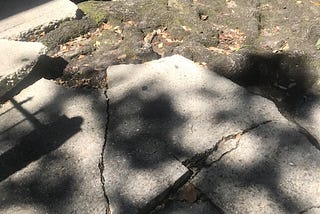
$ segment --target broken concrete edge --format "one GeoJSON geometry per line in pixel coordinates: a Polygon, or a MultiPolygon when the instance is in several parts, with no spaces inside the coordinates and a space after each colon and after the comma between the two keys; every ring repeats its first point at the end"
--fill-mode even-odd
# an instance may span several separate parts
{"type": "Polygon", "coordinates": [[[149,213],[155,209],[162,203],[171,195],[178,191],[178,189],[185,185],[190,179],[193,174],[192,171],[188,170],[171,186],[170,186],[163,192],[150,201],[149,203],[145,205],[145,207],[141,209],[139,213],[144,214],[145,214],[149,213]]]}
{"type": "MultiPolygon", "coordinates": [[[[238,148],[239,142],[242,135],[244,135],[257,128],[273,121],[271,120],[267,120],[260,123],[251,125],[247,128],[233,134],[226,135],[221,137],[215,144],[212,148],[208,149],[201,153],[199,153],[188,159],[182,161],[175,157],[175,159],[184,165],[188,170],[173,186],[169,188],[164,192],[149,203],[143,211],[141,211],[142,214],[151,212],[152,211],[156,211],[162,203],[165,203],[165,200],[177,193],[179,189],[188,184],[192,184],[192,179],[204,168],[209,167],[216,162],[220,161],[224,156],[238,148]],[[213,161],[207,162],[206,161],[209,157],[211,155],[218,150],[222,142],[227,142],[234,139],[237,139],[236,146],[230,149],[223,152],[217,159],[213,161]]],[[[218,212],[223,213],[223,210],[219,207],[203,192],[198,188],[194,185],[198,192],[205,196],[207,201],[214,206],[218,212]]],[[[196,201],[201,200],[198,197],[196,201]]]]}
{"type": "Polygon", "coordinates": [[[79,9],[77,5],[71,1],[67,0],[56,0],[54,1],[50,1],[38,7],[25,11],[21,12],[20,16],[27,20],[27,22],[23,22],[14,16],[12,16],[7,19],[5,19],[3,25],[5,30],[2,32],[0,32],[0,38],[16,40],[17,41],[28,41],[28,38],[33,35],[38,35],[43,32],[46,33],[54,29],[62,23],[62,22],[82,17],[83,13],[79,9]],[[49,12],[49,16],[44,16],[36,21],[29,21],[40,17],[32,15],[40,12],[44,13],[49,12]],[[56,7],[56,10],[52,11],[52,7],[56,7]]]}
{"type": "MultiPolygon", "coordinates": [[[[6,75],[0,76],[0,97],[1,97],[14,87],[22,80],[29,75],[33,68],[37,63],[40,56],[45,55],[47,51],[47,47],[42,44],[37,42],[38,43],[32,43],[36,45],[37,45],[39,49],[37,53],[38,57],[34,59],[28,64],[23,66],[13,73],[6,75]]],[[[13,40],[1,39],[0,40],[9,42],[13,40]]],[[[25,43],[27,42],[22,42],[25,43]]]]}

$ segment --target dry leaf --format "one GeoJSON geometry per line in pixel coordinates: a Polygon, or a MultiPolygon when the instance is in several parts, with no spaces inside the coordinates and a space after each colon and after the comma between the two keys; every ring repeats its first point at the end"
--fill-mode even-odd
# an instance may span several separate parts
{"type": "Polygon", "coordinates": [[[194,186],[195,185],[189,184],[188,183],[184,190],[184,196],[183,196],[185,200],[189,203],[194,203],[197,199],[198,192],[194,186]]]}
{"type": "Polygon", "coordinates": [[[105,23],[102,24],[102,29],[105,30],[109,30],[113,28],[113,26],[109,24],[105,23]]]}
{"type": "Polygon", "coordinates": [[[208,15],[201,15],[200,18],[201,20],[206,21],[208,19],[208,15]]]}
{"type": "Polygon", "coordinates": [[[155,30],[149,33],[144,37],[144,42],[146,43],[150,43],[148,44],[152,43],[152,41],[157,34],[157,31],[155,30]]]}
{"type": "Polygon", "coordinates": [[[314,2],[312,1],[310,2],[316,6],[320,6],[320,2],[314,2]]]}
{"type": "Polygon", "coordinates": [[[82,54],[78,56],[78,60],[84,58],[86,56],[82,54]]]}
{"type": "Polygon", "coordinates": [[[162,42],[158,44],[158,48],[163,48],[163,43],[162,42]]]}
{"type": "Polygon", "coordinates": [[[125,54],[123,54],[118,57],[117,58],[118,60],[122,60],[126,58],[128,56],[125,54]]]}
{"type": "Polygon", "coordinates": [[[186,32],[190,32],[191,30],[191,28],[187,26],[182,26],[182,27],[186,32]]]}
{"type": "Polygon", "coordinates": [[[239,141],[242,135],[240,134],[242,133],[239,133],[237,134],[235,139],[238,141],[239,141]]]}

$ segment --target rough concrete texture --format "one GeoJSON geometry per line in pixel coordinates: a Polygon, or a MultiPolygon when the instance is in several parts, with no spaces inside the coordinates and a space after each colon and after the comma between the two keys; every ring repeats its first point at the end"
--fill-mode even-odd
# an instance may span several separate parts
{"type": "Polygon", "coordinates": [[[107,94],[109,99],[109,120],[106,145],[104,166],[105,188],[110,201],[111,210],[116,213],[121,213],[130,209],[134,213],[139,211],[144,212],[150,207],[149,202],[159,202],[163,194],[177,179],[181,180],[189,173],[176,159],[182,161],[190,159],[214,147],[222,137],[242,131],[257,124],[264,123],[270,120],[282,122],[287,121],[278,111],[274,104],[268,100],[251,94],[244,89],[224,78],[212,72],[197,65],[191,61],[181,56],[176,55],[139,65],[121,65],[109,67],[107,73],[109,81],[107,94]]]}
{"type": "Polygon", "coordinates": [[[114,117],[115,124],[111,124],[110,131],[111,135],[118,136],[126,140],[135,139],[139,140],[148,136],[152,136],[157,141],[163,142],[168,152],[174,154],[179,160],[184,160],[213,147],[218,140],[223,136],[235,133],[268,120],[285,120],[272,102],[259,96],[255,96],[249,93],[245,89],[214,73],[197,65],[191,61],[183,57],[177,55],[139,65],[127,65],[111,66],[107,72],[109,83],[108,96],[110,100],[111,121],[114,117]]]}
{"type": "Polygon", "coordinates": [[[239,139],[238,144],[233,151],[223,156],[220,160],[213,162],[212,166],[202,171],[193,179],[192,183],[198,187],[202,191],[218,206],[226,213],[302,213],[320,204],[319,191],[319,174],[320,152],[308,141],[306,137],[299,132],[296,127],[291,124],[283,122],[270,122],[270,123],[262,125],[242,135],[239,139]]]}
{"type": "Polygon", "coordinates": [[[40,43],[34,42],[21,42],[8,40],[4,39],[0,39],[0,45],[1,49],[0,56],[0,97],[16,85],[20,81],[30,73],[33,67],[36,63],[40,55],[45,54],[46,50],[46,47],[40,43]]]}
{"type": "Polygon", "coordinates": [[[42,30],[66,19],[75,18],[77,9],[78,9],[75,4],[68,0],[54,0],[50,1],[46,0],[37,0],[31,2],[27,0],[18,1],[14,0],[12,1],[2,1],[0,4],[0,38],[19,39],[21,38],[35,29],[42,30]]]}
{"type": "Polygon", "coordinates": [[[189,203],[180,201],[178,202],[169,204],[169,205],[162,209],[153,213],[160,214],[220,214],[220,213],[216,211],[214,207],[208,202],[206,202],[198,201],[194,203],[189,203]]]}
{"type": "Polygon", "coordinates": [[[0,193],[0,213],[104,213],[107,205],[103,194],[98,165],[104,137],[106,118],[106,98],[96,91],[66,89],[47,80],[42,79],[25,89],[18,95],[12,98],[0,107],[0,193]]]}

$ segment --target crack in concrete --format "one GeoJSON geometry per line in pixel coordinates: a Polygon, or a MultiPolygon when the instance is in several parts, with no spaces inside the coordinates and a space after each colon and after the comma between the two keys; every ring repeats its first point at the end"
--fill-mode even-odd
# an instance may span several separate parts
{"type": "Polygon", "coordinates": [[[110,202],[106,192],[105,183],[105,178],[103,174],[104,172],[104,152],[106,147],[107,141],[108,132],[109,122],[109,116],[110,118],[109,109],[109,99],[107,95],[107,90],[105,90],[104,93],[104,95],[106,99],[107,108],[106,110],[107,116],[106,120],[107,119],[104,136],[104,142],[101,150],[100,157],[99,161],[98,166],[100,173],[100,179],[104,197],[107,203],[106,210],[105,214],[111,214],[110,206],[110,202]]]}
{"type": "MultiPolygon", "coordinates": [[[[181,163],[188,169],[188,172],[181,178],[171,187],[170,187],[165,191],[169,191],[169,194],[166,195],[170,197],[175,194],[178,190],[178,189],[182,187],[192,179],[200,172],[203,167],[208,167],[212,164],[221,160],[224,156],[238,148],[239,143],[241,136],[259,127],[268,123],[272,122],[271,120],[267,120],[260,123],[252,125],[248,128],[234,134],[227,135],[222,137],[214,146],[214,147],[207,150],[201,153],[197,154],[181,163]],[[234,139],[236,140],[236,145],[230,149],[224,152],[216,159],[207,164],[206,161],[210,155],[219,150],[220,145],[234,139]]],[[[215,204],[208,198],[213,207],[216,209],[217,213],[223,213],[222,209],[215,204]]],[[[157,206],[167,199],[168,198],[163,198],[155,203],[154,209],[153,211],[157,210],[157,206]]],[[[173,156],[177,161],[182,162],[174,154],[173,156]]],[[[152,211],[150,208],[149,212],[152,211]]]]}
{"type": "Polygon", "coordinates": [[[309,211],[313,209],[320,209],[320,205],[315,205],[310,207],[309,207],[299,212],[299,214],[307,213],[309,211]]]}
{"type": "Polygon", "coordinates": [[[190,158],[181,163],[195,174],[191,177],[193,177],[204,167],[208,167],[214,163],[220,161],[224,156],[233,151],[237,149],[238,147],[241,136],[249,132],[250,131],[268,123],[272,121],[271,120],[267,120],[260,123],[256,124],[253,125],[248,128],[234,134],[229,134],[231,135],[224,136],[211,148],[201,153],[197,154],[190,158]],[[213,160],[209,162],[207,161],[209,157],[219,150],[221,148],[220,144],[224,144],[231,140],[236,140],[235,146],[222,153],[216,158],[213,160]]]}
{"type": "Polygon", "coordinates": [[[302,126],[297,122],[293,119],[289,120],[288,118],[288,120],[294,123],[297,127],[300,133],[305,136],[308,140],[316,149],[320,150],[320,146],[319,142],[307,129],[302,126]]]}

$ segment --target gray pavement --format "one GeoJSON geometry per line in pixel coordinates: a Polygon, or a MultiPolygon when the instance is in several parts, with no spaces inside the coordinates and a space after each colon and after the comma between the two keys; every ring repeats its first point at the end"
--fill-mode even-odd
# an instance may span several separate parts
{"type": "Polygon", "coordinates": [[[0,107],[0,193],[0,213],[75,213],[104,213],[106,209],[106,204],[101,185],[98,165],[103,144],[106,119],[106,104],[104,96],[97,91],[66,89],[49,80],[41,79],[21,92],[0,107]]]}
{"type": "Polygon", "coordinates": [[[33,1],[25,0],[13,0],[9,1],[0,1],[0,38],[19,40],[31,32],[37,30],[41,31],[51,27],[60,22],[67,19],[75,18],[76,16],[77,6],[69,0],[37,0],[33,1]]]}

